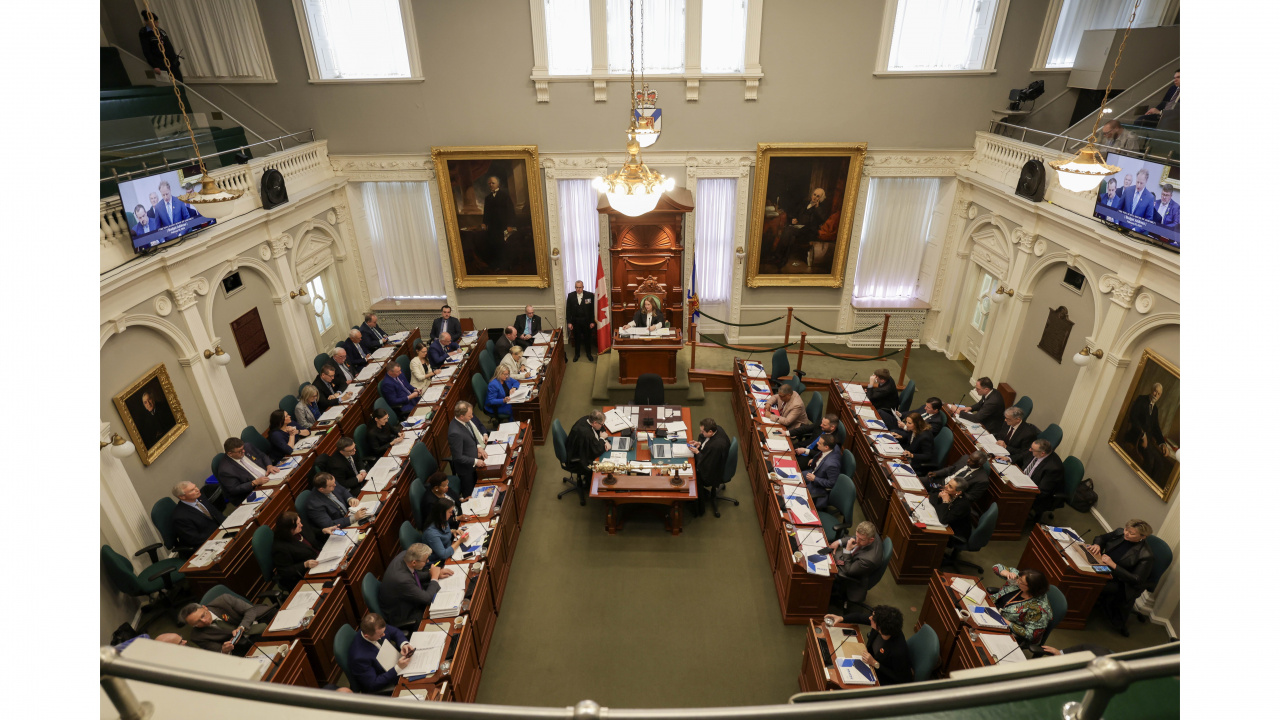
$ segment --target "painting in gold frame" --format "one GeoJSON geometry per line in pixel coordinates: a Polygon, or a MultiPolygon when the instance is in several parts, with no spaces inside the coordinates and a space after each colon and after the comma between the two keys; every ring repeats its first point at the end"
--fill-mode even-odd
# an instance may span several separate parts
{"type": "Polygon", "coordinates": [[[187,428],[188,423],[165,366],[162,362],[149,370],[141,377],[112,398],[131,440],[135,446],[144,466],[152,464],[187,428]]]}
{"type": "Polygon", "coordinates": [[[548,248],[537,145],[506,146],[436,147],[432,149],[456,287],[547,287],[549,283],[548,248]]]}
{"type": "Polygon", "coordinates": [[[759,143],[757,151],[747,264],[747,285],[751,287],[770,286],[806,286],[839,287],[843,285],[855,209],[867,147],[867,143],[759,143]]]}
{"type": "Polygon", "coordinates": [[[1175,456],[1180,443],[1180,373],[1178,367],[1150,350],[1144,350],[1108,443],[1155,493],[1167,503],[1176,488],[1180,473],[1180,464],[1175,456]]]}

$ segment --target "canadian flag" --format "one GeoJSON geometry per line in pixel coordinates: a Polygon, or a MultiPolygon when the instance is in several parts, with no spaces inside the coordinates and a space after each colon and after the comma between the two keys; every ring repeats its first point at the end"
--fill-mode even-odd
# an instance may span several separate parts
{"type": "Polygon", "coordinates": [[[595,289],[597,308],[596,316],[597,336],[597,353],[603,353],[611,349],[611,331],[609,315],[609,295],[603,268],[602,258],[598,257],[597,264],[597,275],[595,289]]]}

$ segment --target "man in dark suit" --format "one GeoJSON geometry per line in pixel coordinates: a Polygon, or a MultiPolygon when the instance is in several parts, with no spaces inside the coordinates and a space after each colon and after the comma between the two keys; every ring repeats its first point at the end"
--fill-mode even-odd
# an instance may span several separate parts
{"type": "Polygon", "coordinates": [[[356,443],[351,437],[343,437],[338,440],[335,452],[317,464],[321,470],[326,471],[333,475],[337,484],[354,494],[366,478],[367,472],[361,469],[356,459],[356,443]]]}
{"type": "Polygon", "coordinates": [[[1145,187],[1149,177],[1149,172],[1145,167],[1135,173],[1135,185],[1124,189],[1122,210],[1139,218],[1152,221],[1154,215],[1155,199],[1153,193],[1145,187]]]}
{"type": "Polygon", "coordinates": [[[836,572],[832,589],[832,601],[842,607],[849,603],[863,603],[869,589],[868,584],[870,577],[881,565],[883,553],[882,543],[874,523],[864,521],[858,524],[853,535],[849,535],[847,529],[828,546],[833,550],[831,556],[836,572]]]}
{"type": "Polygon", "coordinates": [[[444,366],[449,358],[449,353],[458,350],[458,345],[453,340],[451,333],[445,332],[440,334],[438,338],[432,341],[428,348],[428,359],[431,369],[438,369],[444,366]]]}
{"type": "Polygon", "coordinates": [[[1163,393],[1162,383],[1154,383],[1149,394],[1136,397],[1132,402],[1127,414],[1127,426],[1122,437],[1125,443],[1132,444],[1141,461],[1142,468],[1153,478],[1157,477],[1160,467],[1162,457],[1170,457],[1172,453],[1160,425],[1160,410],[1157,404],[1163,393]]]}
{"type": "MultiPolygon", "coordinates": [[[[942,399],[935,397],[930,397],[923,405],[909,412],[918,413],[926,422],[935,437],[942,428],[946,426],[947,419],[942,410],[943,406],[942,399]]],[[[899,430],[902,413],[889,409],[883,409],[877,412],[889,431],[899,430]]]]}
{"type": "Polygon", "coordinates": [[[1160,103],[1148,109],[1145,114],[1135,119],[1134,124],[1146,127],[1159,127],[1164,128],[1168,127],[1166,123],[1161,122],[1166,114],[1176,110],[1180,97],[1180,69],[1174,73],[1173,83],[1167,90],[1160,103]]]}
{"type": "Polygon", "coordinates": [[[1005,407],[1005,402],[1001,393],[995,390],[993,382],[990,378],[984,376],[977,381],[976,391],[981,399],[971,407],[952,405],[948,406],[953,415],[958,413],[960,418],[980,424],[990,433],[997,434],[1004,425],[1003,414],[1005,407]]]}
{"type": "Polygon", "coordinates": [[[495,342],[494,352],[493,352],[495,364],[500,363],[509,352],[515,343],[517,336],[515,328],[509,325],[495,342]]]}
{"type": "Polygon", "coordinates": [[[230,593],[226,593],[215,598],[206,604],[188,603],[179,613],[179,619],[192,627],[189,643],[211,651],[244,656],[266,629],[266,622],[275,614],[275,609],[265,604],[254,605],[230,593]]]}
{"type": "Polygon", "coordinates": [[[378,317],[376,313],[371,312],[364,315],[364,322],[359,328],[362,337],[361,344],[367,353],[371,353],[380,348],[386,341],[388,337],[386,333],[378,326],[378,317]]]}
{"type": "Polygon", "coordinates": [[[1004,409],[1004,417],[1006,428],[996,435],[998,445],[1008,450],[1010,456],[1020,455],[1030,448],[1031,444],[1037,437],[1040,431],[1036,426],[1024,421],[1024,412],[1017,406],[1004,409]]]}
{"type": "Polygon", "coordinates": [[[526,349],[533,344],[533,338],[542,331],[542,318],[534,313],[533,306],[527,304],[524,314],[517,316],[513,324],[517,333],[514,344],[526,349]]]}
{"type": "Polygon", "coordinates": [[[258,449],[246,444],[239,437],[231,437],[224,441],[224,456],[219,464],[216,475],[220,485],[227,496],[229,501],[237,505],[243,503],[247,496],[257,488],[269,482],[269,475],[278,471],[258,449]]]}
{"type": "Polygon", "coordinates": [[[391,560],[381,580],[378,596],[379,603],[389,623],[398,627],[417,627],[440,589],[438,579],[452,575],[452,569],[432,565],[428,570],[427,565],[432,550],[424,543],[414,543],[391,560]]]}
{"type": "MultiPolygon", "coordinates": [[[[1123,194],[1117,187],[1117,181],[1115,177],[1109,177],[1099,191],[1098,203],[1107,208],[1116,209],[1122,209],[1124,203],[1123,194]]],[[[1118,222],[1118,216],[1107,213],[1104,217],[1109,222],[1114,223],[1118,222]]]]}
{"type": "MultiPolygon", "coordinates": [[[[940,522],[944,525],[950,527],[959,536],[966,538],[970,535],[972,529],[971,510],[971,504],[965,493],[967,489],[964,481],[952,476],[943,487],[929,496],[929,502],[935,508],[940,522]]],[[[956,537],[951,539],[950,543],[957,543],[956,537]]]]}
{"type": "Polygon", "coordinates": [[[834,437],[828,434],[820,435],[815,448],[818,458],[811,463],[813,470],[803,474],[807,488],[814,502],[812,509],[815,513],[826,506],[830,491],[834,486],[840,473],[841,465],[841,455],[835,443],[834,437]]]}
{"type": "Polygon", "coordinates": [[[321,530],[332,527],[345,527],[358,525],[365,519],[366,513],[365,509],[353,510],[359,503],[344,487],[337,485],[334,476],[326,472],[317,472],[312,482],[312,492],[304,507],[306,521],[314,527],[321,530]]]}
{"type": "Polygon", "coordinates": [[[1064,472],[1063,463],[1050,442],[1044,439],[1038,439],[1031,443],[1029,451],[1021,455],[1019,465],[1023,472],[1036,484],[1040,491],[1031,508],[1030,519],[1037,520],[1040,514],[1052,508],[1054,494],[1062,488],[1064,481],[1064,472]]]}
{"type": "Polygon", "coordinates": [[[402,371],[398,363],[392,362],[387,364],[386,375],[378,387],[382,396],[401,418],[407,418],[413,413],[418,401],[420,391],[412,387],[403,377],[402,371]]]}
{"type": "Polygon", "coordinates": [[[592,353],[592,339],[596,326],[595,320],[596,316],[595,297],[594,292],[584,291],[584,282],[580,280],[575,283],[575,292],[567,294],[566,307],[567,328],[571,336],[574,347],[574,362],[578,361],[581,349],[585,348],[589,363],[594,360],[592,353]]]}
{"type": "Polygon", "coordinates": [[[462,481],[459,491],[460,497],[470,497],[476,484],[476,468],[484,466],[485,450],[487,436],[479,422],[475,419],[472,404],[460,400],[454,407],[454,417],[448,428],[448,442],[451,452],[453,473],[462,481]]]}
{"type": "Polygon", "coordinates": [[[430,339],[434,339],[440,336],[441,332],[448,332],[450,336],[456,340],[462,336],[462,332],[460,321],[456,318],[452,317],[452,310],[451,306],[446,304],[441,307],[442,316],[433,320],[430,330],[430,339]]]}
{"type": "Polygon", "coordinates": [[[146,447],[151,448],[177,424],[172,411],[168,404],[167,400],[150,390],[145,390],[141,395],[142,412],[133,418],[141,439],[146,447]]]}
{"type": "Polygon", "coordinates": [[[359,632],[350,645],[348,652],[349,681],[354,692],[389,695],[398,682],[397,668],[408,667],[414,649],[402,631],[393,626],[388,626],[385,620],[378,614],[370,612],[365,614],[360,623],[359,632]],[[393,666],[384,669],[376,660],[384,640],[388,641],[400,651],[393,666]]]}
{"type": "Polygon", "coordinates": [[[966,496],[970,502],[975,504],[985,497],[989,488],[989,475],[988,456],[982,450],[976,450],[967,456],[963,456],[953,465],[928,473],[920,480],[930,492],[941,489],[949,478],[956,478],[964,484],[966,496]]]}
{"type": "Polygon", "coordinates": [[[835,439],[836,445],[841,445],[844,438],[838,416],[834,414],[827,414],[822,417],[818,426],[809,426],[813,429],[811,433],[803,433],[804,427],[797,431],[790,433],[800,469],[807,470],[812,461],[817,459],[819,455],[816,450],[818,439],[824,434],[829,434],[835,439]]]}
{"type": "Polygon", "coordinates": [[[1153,219],[1163,227],[1176,230],[1180,224],[1180,204],[1172,200],[1173,186],[1167,183],[1161,186],[1162,191],[1160,200],[1153,209],[1153,219]]]}
{"type": "Polygon", "coordinates": [[[209,537],[226,519],[217,509],[201,500],[200,488],[190,481],[181,481],[174,486],[171,493],[178,500],[171,517],[171,529],[175,536],[177,547],[194,549],[204,543],[209,537]]]}
{"type": "Polygon", "coordinates": [[[156,218],[162,228],[187,219],[202,217],[198,212],[191,208],[186,203],[173,196],[168,180],[161,180],[158,187],[161,194],[160,202],[155,206],[156,218]]]}
{"type": "Polygon", "coordinates": [[[337,347],[329,354],[333,357],[333,361],[324,365],[333,365],[337,371],[333,375],[333,389],[339,392],[346,392],[347,386],[354,382],[356,378],[356,371],[352,371],[350,366],[347,365],[347,351],[341,347],[337,347]]]}
{"type": "Polygon", "coordinates": [[[348,339],[339,343],[339,347],[346,352],[346,363],[357,375],[368,363],[368,352],[363,348],[362,335],[359,329],[354,328],[349,331],[348,339]]]}
{"type": "Polygon", "coordinates": [[[484,203],[481,230],[485,231],[486,243],[486,258],[495,274],[502,274],[510,267],[512,251],[506,245],[506,240],[509,234],[515,231],[515,223],[516,215],[514,205],[509,193],[501,187],[500,179],[496,176],[490,176],[487,181],[489,191],[484,197],[484,203]]]}
{"type": "Polygon", "coordinates": [[[159,17],[148,10],[141,11],[143,25],[139,32],[139,39],[145,59],[158,76],[166,70],[165,60],[168,59],[168,69],[179,83],[183,82],[183,76],[180,67],[180,55],[170,37],[159,25],[159,17]],[[153,31],[153,22],[155,27],[153,31]]]}
{"type": "Polygon", "coordinates": [[[318,392],[317,404],[322,413],[332,407],[340,403],[342,392],[336,385],[336,377],[337,369],[335,365],[327,364],[322,367],[320,372],[312,382],[318,392]]]}
{"type": "Polygon", "coordinates": [[[781,232],[777,252],[774,258],[774,265],[781,267],[786,263],[793,247],[817,240],[820,228],[831,214],[830,205],[827,201],[825,189],[816,187],[812,192],[808,205],[799,212],[781,232]]]}
{"type": "Polygon", "coordinates": [[[700,439],[689,443],[690,449],[694,456],[695,473],[700,489],[694,516],[701,517],[705,512],[705,505],[710,504],[716,517],[721,517],[714,504],[716,490],[725,482],[724,472],[731,444],[727,432],[720,428],[713,418],[708,417],[701,420],[699,424],[700,439]]]}
{"type": "Polygon", "coordinates": [[[143,205],[139,204],[134,209],[133,213],[136,223],[132,228],[133,236],[140,237],[160,229],[155,220],[151,217],[146,209],[143,205]]]}

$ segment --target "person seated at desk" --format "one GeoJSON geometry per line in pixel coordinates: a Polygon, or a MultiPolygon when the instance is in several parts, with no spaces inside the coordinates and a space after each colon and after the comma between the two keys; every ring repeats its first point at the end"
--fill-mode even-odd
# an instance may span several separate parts
{"type": "Polygon", "coordinates": [[[371,414],[372,426],[368,428],[367,438],[370,450],[374,458],[379,458],[387,454],[393,446],[405,441],[404,431],[401,423],[392,423],[388,412],[382,408],[377,408],[371,414]]]}
{"type": "Polygon", "coordinates": [[[836,570],[832,588],[832,603],[846,609],[849,603],[862,603],[866,598],[870,576],[880,567],[883,553],[882,542],[873,522],[862,521],[851,536],[846,528],[828,547],[832,549],[831,558],[836,570]]]}
{"type": "Polygon", "coordinates": [[[802,475],[806,482],[806,486],[814,503],[813,511],[817,512],[826,506],[830,491],[834,486],[841,470],[841,457],[833,436],[829,434],[822,434],[819,438],[815,447],[817,458],[811,462],[813,470],[802,475]]]}
{"type": "Polygon", "coordinates": [[[229,502],[238,505],[244,502],[247,496],[257,488],[269,482],[269,475],[278,471],[278,468],[268,461],[265,455],[255,448],[244,443],[240,438],[232,437],[224,441],[224,456],[218,466],[216,476],[229,502]]]}
{"type": "Polygon", "coordinates": [[[989,432],[995,435],[1000,434],[1000,428],[1004,426],[1003,417],[1005,406],[1005,401],[1002,394],[995,390],[992,380],[984,376],[977,381],[976,391],[981,399],[971,407],[952,404],[947,406],[947,410],[953,415],[957,415],[961,418],[981,425],[989,432]]]}
{"type": "Polygon", "coordinates": [[[1148,582],[1154,563],[1154,556],[1146,540],[1152,533],[1152,527],[1142,519],[1131,519],[1122,527],[1094,537],[1091,545],[1085,547],[1111,569],[1111,575],[1098,596],[1099,604],[1114,629],[1124,637],[1128,637],[1127,620],[1137,598],[1145,591],[1155,589],[1155,584],[1148,582]]]}
{"type": "MultiPolygon", "coordinates": [[[[424,495],[420,508],[420,514],[424,521],[432,516],[434,506],[443,499],[449,499],[457,506],[461,505],[460,496],[451,489],[448,477],[445,473],[438,470],[427,478],[425,482],[427,491],[424,495]]],[[[457,529],[461,524],[456,514],[450,518],[449,523],[451,529],[457,529]]]]}
{"type": "Polygon", "coordinates": [[[337,442],[335,452],[318,464],[318,469],[333,475],[338,485],[344,488],[350,493],[355,493],[365,480],[367,473],[361,469],[356,459],[357,449],[355,441],[349,437],[342,437],[337,442]]]}
{"type": "Polygon", "coordinates": [[[1040,432],[1036,426],[1024,421],[1024,411],[1018,407],[1009,407],[1004,410],[1004,421],[1007,427],[995,435],[998,445],[1008,450],[1011,456],[1019,455],[1027,451],[1040,432]]]}
{"type": "Polygon", "coordinates": [[[988,588],[991,603],[1009,623],[1010,629],[1020,645],[1037,644],[1052,618],[1052,610],[1047,597],[1049,582],[1045,575],[1038,570],[1032,569],[1020,570],[996,563],[992,569],[1007,581],[1001,588],[988,588]]]}
{"type": "Polygon", "coordinates": [[[868,382],[866,390],[866,397],[877,411],[891,411],[897,408],[900,402],[898,389],[896,384],[887,368],[882,368],[874,371],[868,382]]]}
{"type": "Polygon", "coordinates": [[[358,369],[353,371],[346,361],[349,356],[347,351],[342,347],[335,347],[330,353],[332,361],[326,363],[326,365],[333,364],[337,370],[333,384],[334,389],[338,392],[344,392],[349,384],[354,382],[358,369]]]}
{"type": "Polygon", "coordinates": [[[292,418],[285,410],[277,409],[271,413],[267,437],[268,445],[267,456],[272,464],[279,462],[293,453],[296,440],[299,436],[305,436],[311,434],[306,430],[300,430],[292,422],[292,418]]]}
{"type": "Polygon", "coordinates": [[[495,346],[493,352],[495,362],[500,362],[505,356],[515,345],[515,341],[518,337],[514,326],[509,326],[504,329],[504,333],[495,341],[495,346]]]}
{"type": "Polygon", "coordinates": [[[359,328],[361,335],[361,344],[367,353],[371,353],[377,350],[387,341],[388,337],[386,333],[378,326],[378,317],[376,313],[371,312],[364,315],[364,322],[359,328]]]}
{"type": "Polygon", "coordinates": [[[438,580],[453,575],[453,569],[427,565],[432,550],[424,543],[414,543],[394,557],[388,564],[382,579],[378,594],[379,603],[389,623],[400,628],[408,627],[416,629],[440,589],[438,580]]]}
{"type": "Polygon", "coordinates": [[[317,423],[317,418],[322,414],[318,402],[319,393],[315,385],[306,384],[301,388],[295,408],[294,416],[296,426],[302,429],[309,429],[317,423]]]}
{"type": "Polygon", "coordinates": [[[433,320],[430,330],[429,337],[432,341],[442,334],[447,333],[453,338],[457,338],[461,337],[462,333],[460,322],[457,318],[452,317],[452,309],[450,305],[446,304],[441,307],[441,317],[433,320]]]}
{"type": "Polygon", "coordinates": [[[429,355],[432,345],[422,345],[417,348],[414,356],[410,361],[410,385],[418,391],[425,391],[433,378],[439,374],[439,370],[430,364],[429,355]]]}
{"type": "Polygon", "coordinates": [[[352,497],[345,487],[337,485],[334,476],[326,472],[317,472],[312,481],[312,492],[304,507],[307,520],[314,528],[346,527],[359,525],[367,515],[366,509],[355,509],[359,504],[357,499],[352,497]]]}
{"type": "Polygon", "coordinates": [[[261,635],[267,627],[266,623],[275,613],[275,609],[265,604],[254,605],[231,593],[227,593],[210,600],[207,604],[189,603],[178,612],[178,621],[192,627],[189,643],[207,650],[239,656],[244,656],[253,644],[260,641],[261,635]]]}
{"type": "Polygon", "coordinates": [[[981,450],[976,450],[967,456],[963,456],[950,466],[929,472],[921,479],[927,490],[932,492],[941,488],[950,478],[955,478],[963,482],[966,488],[965,494],[970,503],[975,505],[986,496],[989,488],[989,467],[987,454],[981,450]]]}
{"type": "Polygon", "coordinates": [[[436,340],[432,341],[428,347],[428,358],[430,366],[433,370],[438,370],[444,366],[449,360],[449,354],[454,351],[458,350],[458,346],[450,334],[446,332],[441,334],[436,340]]]}
{"type": "MultiPolygon", "coordinates": [[[[523,349],[518,346],[514,346],[499,364],[495,370],[495,376],[498,369],[507,369],[513,378],[519,378],[524,373],[522,365],[523,361],[523,349]]],[[[532,376],[527,376],[523,379],[531,379],[532,376]]]]}
{"type": "Polygon", "coordinates": [[[362,335],[359,329],[353,328],[349,333],[347,339],[338,344],[347,354],[347,364],[357,375],[369,362],[368,354],[362,343],[362,335]]]}
{"type": "Polygon", "coordinates": [[[453,558],[454,552],[468,536],[464,530],[455,530],[450,526],[457,516],[456,507],[452,499],[445,497],[439,497],[431,507],[431,515],[424,517],[425,526],[420,541],[431,549],[429,564],[442,564],[453,558]]]}
{"type": "Polygon", "coordinates": [[[687,443],[694,458],[695,474],[701,489],[698,495],[698,500],[694,513],[694,517],[701,517],[705,512],[705,505],[710,504],[716,517],[721,517],[715,505],[714,500],[717,489],[724,484],[724,470],[731,444],[728,434],[717,423],[713,418],[707,417],[699,421],[699,433],[700,439],[687,443]]]}
{"type": "Polygon", "coordinates": [[[903,615],[895,606],[877,605],[868,612],[862,608],[855,608],[853,612],[842,618],[835,615],[826,615],[826,619],[847,624],[869,624],[872,630],[866,634],[866,652],[861,654],[861,660],[873,669],[881,686],[904,684],[915,680],[909,647],[902,632],[903,615]]]}
{"type": "Polygon", "coordinates": [[[479,422],[475,419],[472,405],[465,401],[458,401],[454,407],[454,417],[448,426],[447,437],[452,459],[451,465],[454,473],[461,481],[459,494],[464,497],[470,497],[476,483],[476,468],[484,466],[486,454],[484,449],[487,441],[487,436],[479,422]]]}
{"type": "Polygon", "coordinates": [[[566,438],[566,450],[569,460],[568,464],[584,474],[590,475],[589,465],[603,453],[610,449],[609,434],[604,428],[605,416],[601,410],[595,410],[579,419],[571,428],[566,438]]]}
{"type": "Polygon", "coordinates": [[[493,379],[489,381],[489,388],[484,397],[484,411],[501,419],[511,420],[511,393],[520,386],[520,381],[511,377],[511,370],[504,366],[493,371],[493,379]]]}
{"type": "Polygon", "coordinates": [[[542,318],[534,313],[533,305],[526,305],[524,314],[516,317],[513,326],[516,330],[517,336],[513,341],[515,345],[526,348],[533,344],[534,337],[542,331],[542,318]]]}
{"type": "Polygon", "coordinates": [[[646,328],[652,330],[662,327],[667,322],[663,310],[657,306],[657,302],[652,296],[648,296],[641,302],[641,308],[636,311],[631,322],[624,325],[622,329],[628,329],[636,327],[646,328]]]}
{"type": "MultiPolygon", "coordinates": [[[[935,438],[940,430],[946,426],[947,419],[942,410],[943,406],[942,399],[935,397],[931,397],[921,406],[909,412],[918,414],[927,422],[932,433],[935,438]]],[[[895,409],[893,410],[879,410],[878,414],[890,432],[898,430],[902,413],[895,409]]]]}
{"type": "MultiPolygon", "coordinates": [[[[970,516],[971,504],[965,494],[966,482],[955,477],[950,477],[943,488],[931,494],[928,499],[930,503],[936,510],[940,523],[951,528],[957,536],[967,538],[972,531],[972,521],[970,516]]],[[[951,543],[958,543],[957,538],[952,538],[951,543]]]]}
{"type": "Polygon", "coordinates": [[[903,457],[910,461],[911,468],[918,474],[926,473],[935,467],[933,434],[925,420],[918,414],[912,413],[905,416],[900,430],[892,432],[903,449],[903,457]]]}
{"type": "Polygon", "coordinates": [[[415,650],[399,627],[390,626],[378,613],[368,612],[361,619],[358,635],[349,646],[347,663],[350,671],[348,678],[354,692],[384,695],[391,695],[399,680],[397,669],[407,667],[415,650]],[[384,669],[376,660],[384,640],[400,649],[394,666],[384,669]]]}
{"type": "Polygon", "coordinates": [[[189,481],[180,481],[172,489],[172,494],[178,500],[171,516],[171,529],[175,536],[175,543],[178,547],[189,548],[196,548],[203,544],[222,524],[225,518],[217,509],[202,500],[200,488],[196,484],[189,481]]]}
{"type": "Polygon", "coordinates": [[[275,570],[276,579],[283,591],[287,593],[291,592],[298,582],[302,580],[309,570],[317,566],[319,553],[325,542],[324,536],[331,534],[335,528],[329,527],[319,530],[305,525],[298,513],[291,509],[282,513],[274,528],[274,539],[272,547],[272,560],[275,570]]]}
{"type": "Polygon", "coordinates": [[[1054,496],[1063,486],[1065,479],[1063,463],[1057,453],[1052,451],[1053,445],[1047,439],[1038,439],[1032,442],[1028,452],[1024,453],[1016,460],[1022,470],[1039,488],[1039,494],[1033,502],[1028,520],[1034,521],[1043,513],[1052,508],[1054,496]]]}
{"type": "Polygon", "coordinates": [[[312,384],[318,392],[317,405],[319,412],[322,413],[334,406],[340,404],[345,384],[341,389],[337,383],[337,367],[327,363],[321,369],[312,384]]]}
{"type": "Polygon", "coordinates": [[[388,363],[386,375],[379,386],[382,396],[393,409],[403,417],[408,417],[415,411],[421,392],[415,389],[403,378],[401,369],[398,363],[388,363]]]}
{"type": "Polygon", "coordinates": [[[779,423],[790,431],[799,429],[808,424],[808,419],[799,393],[795,392],[792,386],[784,383],[779,386],[775,394],[769,397],[762,409],[767,413],[772,413],[779,423]]]}
{"type": "MultiPolygon", "coordinates": [[[[807,445],[803,447],[796,447],[797,462],[801,470],[807,470],[812,461],[818,457],[816,450],[819,437],[824,434],[830,434],[839,446],[844,438],[840,432],[840,426],[838,416],[834,414],[826,414],[821,420],[807,445]]],[[[793,432],[793,442],[796,437],[793,432]]]]}

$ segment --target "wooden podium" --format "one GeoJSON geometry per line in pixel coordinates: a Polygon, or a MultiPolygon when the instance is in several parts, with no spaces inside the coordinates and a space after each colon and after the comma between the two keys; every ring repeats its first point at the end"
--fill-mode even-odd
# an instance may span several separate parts
{"type": "Polygon", "coordinates": [[[676,355],[683,346],[683,337],[678,328],[671,337],[639,338],[622,337],[616,333],[612,344],[619,354],[619,382],[630,384],[636,383],[639,376],[646,373],[652,373],[661,376],[665,383],[676,383],[676,355]]]}

